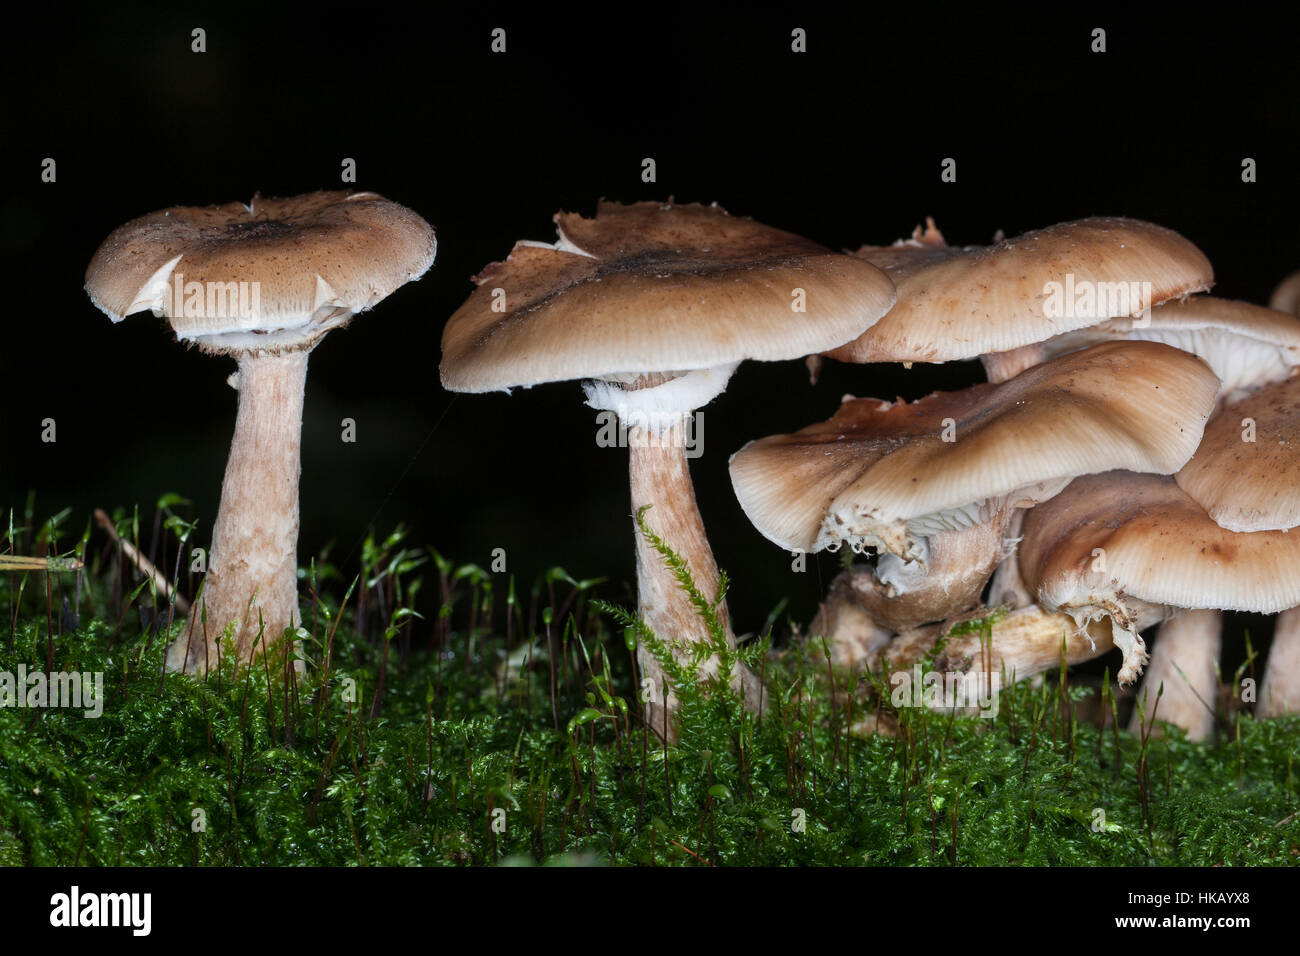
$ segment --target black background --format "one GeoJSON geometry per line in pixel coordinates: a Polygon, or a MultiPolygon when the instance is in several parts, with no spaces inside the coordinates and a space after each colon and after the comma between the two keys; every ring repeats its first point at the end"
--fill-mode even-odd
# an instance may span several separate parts
{"type": "MultiPolygon", "coordinates": [[[[8,301],[0,346],[0,507],[20,506],[27,489],[36,489],[38,517],[72,505],[77,534],[91,508],[139,503],[146,520],[161,493],[182,492],[210,528],[233,423],[232,361],[185,349],[148,312],[113,326],[83,294],[83,270],[100,241],[118,224],[153,209],[341,187],[341,160],[356,159],[360,187],[412,207],[438,228],[435,268],[323,342],[312,356],[304,417],[301,557],[330,542],[350,578],[364,530],[407,522],[417,541],[486,565],[499,546],[522,581],[557,563],[578,577],[611,576],[614,597],[629,599],[633,567],[625,452],[596,447],[593,415],[573,382],[502,395],[452,396],[438,385],[441,326],[472,288],[468,278],[523,238],[551,241],[557,208],[592,214],[597,199],[706,201],[839,248],[892,241],[932,214],[950,242],[969,244],[1095,213],[1141,217],[1179,230],[1216,264],[1217,294],[1260,302],[1300,261],[1295,30],[1280,12],[1239,2],[1212,12],[1172,6],[1138,14],[1102,7],[1014,12],[799,5],[729,14],[654,4],[514,10],[485,4],[466,13],[379,7],[143,6],[44,11],[6,36],[0,245],[8,301]],[[357,420],[358,442],[339,441],[341,418],[357,420]],[[1258,183],[1241,182],[1242,158],[1258,160],[1258,183]],[[57,159],[57,183],[40,182],[42,158],[57,159]],[[942,158],[957,159],[957,183],[940,182],[942,158]],[[40,421],[56,418],[58,442],[40,442],[40,421]],[[507,53],[490,52],[490,31],[507,29],[507,53]],[[1090,52],[1093,27],[1107,29],[1107,53],[1090,52]],[[790,52],[792,28],[807,30],[807,53],[790,52]],[[206,29],[207,53],[190,52],[192,28],[206,29]],[[642,158],[656,159],[657,183],[641,182],[642,158]]],[[[807,619],[837,566],[833,555],[813,560],[803,576],[747,523],[731,492],[726,459],[746,441],[829,417],[843,393],[909,398],[982,380],[979,365],[828,367],[814,389],[801,362],[743,364],[726,393],[707,407],[706,455],[692,465],[701,507],[720,565],[732,572],[736,630],[754,630],[782,595],[796,620],[807,619]]]]}
{"type": "MultiPolygon", "coordinates": [[[[291,879],[295,898],[326,899],[330,908],[301,906],[289,913],[248,908],[235,919],[210,920],[200,929],[206,939],[244,940],[252,920],[263,944],[312,940],[326,936],[335,945],[362,950],[402,917],[393,900],[405,901],[419,893],[425,919],[452,907],[457,927],[491,927],[554,903],[550,910],[592,893],[592,878],[585,868],[516,869],[459,868],[453,873],[413,873],[401,868],[298,868],[290,872],[249,867],[238,872],[240,888],[281,892],[291,879]],[[518,904],[503,913],[502,890],[528,894],[528,910],[518,904]],[[384,929],[375,927],[377,912],[389,919],[384,929]]],[[[196,930],[195,900],[220,899],[230,894],[231,871],[217,868],[121,868],[99,871],[30,867],[0,871],[10,918],[6,939],[87,947],[108,944],[169,947],[192,943],[196,930]],[[82,893],[151,892],[151,936],[135,938],[127,928],[51,928],[48,923],[53,893],[68,894],[74,882],[82,893]]],[[[1050,876],[1050,898],[1088,899],[1069,915],[1069,932],[1116,935],[1131,942],[1168,938],[1182,944],[1192,934],[1207,937],[1203,929],[1142,929],[1116,926],[1116,917],[1248,917],[1250,928],[1214,928],[1208,939],[1240,941],[1288,932],[1293,897],[1268,868],[1109,867],[1101,876],[1094,869],[1053,867],[1050,876]],[[1233,902],[1155,905],[1131,902],[1132,894],[1157,895],[1181,893],[1233,898],[1233,902]]],[[[733,906],[737,914],[727,932],[728,943],[744,951],[770,943],[772,922],[753,903],[843,894],[844,877],[838,868],[728,869],[726,882],[698,873],[642,867],[602,873],[600,887],[666,893],[685,888],[733,906]]],[[[978,875],[929,867],[890,869],[887,917],[875,915],[881,907],[866,907],[874,939],[899,940],[935,923],[935,896],[959,888],[973,912],[993,912],[1011,900],[1048,900],[1043,870],[1026,867],[984,868],[978,875]]],[[[588,905],[583,907],[581,929],[593,937],[621,942],[628,937],[627,915],[614,906],[588,905]]],[[[1017,933],[1040,940],[1062,934],[1062,915],[1046,905],[1028,905],[1016,917],[1017,933]]],[[[838,950],[862,944],[862,921],[827,920],[818,929],[818,941],[838,950]]]]}

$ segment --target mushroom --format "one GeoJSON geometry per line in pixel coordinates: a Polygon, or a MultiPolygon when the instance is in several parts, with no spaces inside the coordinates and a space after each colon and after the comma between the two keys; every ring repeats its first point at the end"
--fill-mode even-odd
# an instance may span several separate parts
{"type": "MultiPolygon", "coordinates": [[[[838,496],[910,442],[940,441],[945,421],[997,420],[996,387],[987,385],[952,393],[936,393],[912,403],[845,397],[832,418],[787,435],[776,435],[746,444],[729,462],[732,484],[742,509],[763,536],[791,553],[839,549],[839,536],[822,528],[838,496]]],[[[948,616],[950,600],[964,605],[970,592],[978,595],[998,555],[998,529],[1011,508],[1004,501],[981,501],[981,495],[971,494],[967,515],[936,514],[915,534],[905,522],[894,522],[885,533],[853,542],[855,552],[872,545],[880,552],[875,576],[842,575],[831,588],[849,591],[841,596],[867,611],[876,623],[895,630],[948,616]],[[933,588],[916,590],[918,571],[931,571],[933,588]]],[[[972,477],[969,460],[954,467],[972,477]]],[[[987,467],[979,475],[990,482],[987,467]]]]}
{"type": "MultiPolygon", "coordinates": [[[[1141,319],[1122,317],[1056,336],[1043,344],[1044,353],[1050,357],[1107,340],[1134,339],[1162,342],[1195,354],[1207,362],[1221,381],[1220,403],[1230,403],[1262,386],[1285,379],[1300,363],[1300,322],[1287,313],[1247,303],[1200,295],[1160,303],[1141,319]]],[[[1161,720],[1183,727],[1192,739],[1204,739],[1213,728],[1213,708],[1205,705],[1215,694],[1215,665],[1219,652],[1217,625],[1222,617],[1211,610],[1180,615],[1161,626],[1146,680],[1148,687],[1167,686],[1161,704],[1161,720]]],[[[995,572],[994,589],[1018,595],[1014,554],[995,572]]]]}
{"type": "Polygon", "coordinates": [[[1275,613],[1300,604],[1300,536],[1280,531],[1232,532],[1217,525],[1171,476],[1113,471],[1075,479],[1066,490],[1026,514],[1019,554],[1023,578],[1046,610],[1067,612],[1080,625],[1109,616],[1114,642],[1125,655],[1118,677],[1122,686],[1134,682],[1148,658],[1140,632],[1178,609],[1216,609],[1275,613]]]}
{"type": "MultiPolygon", "coordinates": [[[[456,392],[480,392],[583,379],[589,407],[615,413],[628,430],[632,511],[646,522],[685,561],[702,596],[710,603],[718,602],[718,572],[696,504],[685,449],[692,412],[723,391],[737,364],[744,359],[784,360],[824,351],[858,336],[894,304],[893,285],[876,267],[854,257],[836,254],[798,236],[728,214],[716,206],[644,203],[625,205],[602,201],[594,218],[557,213],[557,243],[518,242],[505,262],[491,264],[474,279],[478,287],[444,327],[441,375],[444,387],[456,392]]],[[[709,629],[661,555],[637,532],[636,543],[639,611],[649,629],[685,660],[691,645],[710,641],[709,629]]],[[[675,699],[652,697],[645,719],[664,739],[675,740],[676,726],[667,720],[675,699]]],[[[642,677],[663,688],[665,671],[646,646],[637,648],[642,677]]],[[[735,645],[725,605],[718,603],[717,614],[728,644],[735,645]]],[[[743,677],[747,702],[756,705],[758,685],[752,674],[743,677]]],[[[716,654],[702,664],[705,676],[717,676],[716,654]]]]}
{"type": "MultiPolygon", "coordinates": [[[[1300,537],[1296,529],[1300,524],[1300,463],[1300,375],[1266,387],[1224,408],[1208,425],[1197,453],[1175,477],[1180,487],[1205,510],[1219,526],[1234,532],[1292,531],[1292,537],[1300,537]]],[[[1300,650],[1300,613],[1292,611],[1278,616],[1260,696],[1260,713],[1266,717],[1300,709],[1300,669],[1294,666],[1300,650]]]]}
{"type": "MultiPolygon", "coordinates": [[[[1010,239],[996,238],[992,246],[950,247],[932,221],[890,246],[862,246],[856,253],[881,267],[896,283],[899,301],[882,321],[856,340],[827,354],[847,362],[943,362],[981,357],[989,381],[1001,382],[1046,359],[1043,341],[1068,330],[1089,326],[1115,316],[1144,314],[1153,304],[1207,289],[1214,279],[1209,262],[1195,246],[1171,230],[1141,221],[1119,218],[1092,218],[1050,226],[1010,239]]],[[[1016,579],[1015,550],[1019,514],[1012,515],[1002,563],[994,579],[995,591],[1024,606],[1023,588],[1016,579]]]]}
{"type": "Polygon", "coordinates": [[[990,381],[1003,381],[1043,359],[1041,343],[1055,335],[1123,315],[1140,315],[1156,303],[1208,289],[1214,280],[1211,266],[1200,250],[1176,232],[1149,223],[1123,218],[1092,218],[1055,225],[987,246],[949,247],[931,219],[908,240],[899,240],[891,246],[862,246],[855,254],[881,267],[898,288],[898,302],[887,316],[856,340],[826,354],[845,362],[941,362],[982,357],[990,381]]]}
{"type": "MultiPolygon", "coordinates": [[[[1108,340],[1137,339],[1162,342],[1195,354],[1207,362],[1221,381],[1219,403],[1230,403],[1258,388],[1287,378],[1300,363],[1300,320],[1285,312],[1248,303],[1201,295],[1160,303],[1144,319],[1118,318],[1051,338],[1042,346],[1049,357],[1108,340]]],[[[1214,626],[1222,618],[1209,610],[1175,618],[1161,627],[1146,681],[1151,688],[1164,682],[1167,689],[1161,703],[1161,720],[1183,727],[1192,739],[1204,739],[1213,728],[1213,709],[1204,706],[1216,689],[1214,676],[1220,641],[1214,626]]],[[[1014,554],[995,574],[995,588],[1014,589],[1014,554]]]]}
{"type": "Polygon", "coordinates": [[[896,630],[950,617],[974,606],[1003,551],[1005,535],[1016,510],[1050,498],[1077,475],[1119,467],[1170,474],[1189,459],[1209,415],[1219,383],[1203,362],[1181,351],[1155,343],[1107,343],[1033,367],[1003,384],[984,383],[958,392],[936,393],[911,404],[847,398],[829,421],[748,444],[730,461],[733,486],[745,514],[766,538],[791,551],[835,550],[846,541],[856,552],[871,548],[879,553],[874,580],[856,576],[852,594],[877,622],[896,630]]]}
{"type": "Polygon", "coordinates": [[[300,620],[297,590],[298,500],[302,411],[309,353],[329,330],[343,325],[431,267],[437,249],[433,229],[415,213],[376,194],[322,191],[284,199],[263,199],[204,207],[174,207],[140,217],[116,229],[97,250],[86,272],[86,289],[93,303],[115,321],[147,309],[168,320],[177,338],[206,352],[233,356],[238,364],[238,411],[202,592],[207,632],[196,636],[193,616],[188,634],[168,649],[168,666],[191,673],[215,662],[216,640],[233,623],[239,660],[250,660],[260,642],[269,645],[300,620]]]}
{"type": "Polygon", "coordinates": [[[1042,344],[1046,355],[1052,357],[1104,341],[1127,340],[1159,341],[1196,355],[1206,362],[1221,381],[1221,401],[1230,403],[1263,386],[1287,379],[1300,364],[1300,320],[1288,313],[1248,303],[1207,296],[1194,296],[1157,305],[1145,319],[1117,318],[1055,337],[1042,344]]]}
{"type": "Polygon", "coordinates": [[[1261,389],[1221,410],[1209,423],[1197,451],[1176,476],[1179,486],[1201,505],[1220,526],[1231,531],[1244,532],[1291,529],[1300,525],[1300,483],[1295,479],[1300,472],[1300,375],[1261,389]]]}

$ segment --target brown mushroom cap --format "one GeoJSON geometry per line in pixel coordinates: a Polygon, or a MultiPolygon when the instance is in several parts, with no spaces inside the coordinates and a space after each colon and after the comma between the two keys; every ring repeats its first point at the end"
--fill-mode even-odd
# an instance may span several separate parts
{"type": "Polygon", "coordinates": [[[1174,608],[1235,610],[1274,613],[1300,604],[1300,534],[1272,531],[1241,533],[1222,528],[1168,476],[1116,471],[1075,479],[1065,491],[1026,514],[1019,552],[1022,574],[1045,607],[1053,610],[1103,606],[1129,598],[1174,608]],[[1095,549],[1103,549],[1105,572],[1094,571],[1095,549]]]}
{"type": "Polygon", "coordinates": [[[1300,363],[1300,318],[1272,308],[1209,296],[1193,296],[1156,305],[1145,320],[1121,317],[1057,336],[1044,343],[1046,356],[1052,357],[1104,341],[1130,339],[1161,342],[1193,353],[1206,362],[1221,381],[1220,394],[1231,400],[1256,388],[1287,378],[1300,363]]]}
{"type": "Polygon", "coordinates": [[[1208,424],[1197,452],[1176,476],[1178,485],[1209,513],[1210,517],[1225,529],[1238,532],[1284,530],[1300,526],[1300,377],[1265,387],[1220,411],[1208,424]],[[1254,441],[1245,441],[1247,419],[1253,421],[1254,441]]]}
{"type": "Polygon", "coordinates": [[[520,241],[504,262],[491,264],[474,279],[478,288],[448,322],[443,335],[442,383],[452,391],[478,392],[560,381],[688,371],[731,364],[747,359],[782,360],[824,351],[858,336],[890,308],[895,298],[892,284],[877,268],[853,257],[834,253],[796,235],[728,214],[716,206],[639,203],[628,205],[601,201],[594,219],[563,212],[555,216],[560,238],[555,246],[520,241]],[[804,289],[806,312],[795,311],[793,290],[804,289]]]}
{"type": "Polygon", "coordinates": [[[987,404],[994,386],[980,384],[959,392],[937,392],[911,403],[845,396],[832,418],[803,428],[791,434],[771,436],[748,443],[730,459],[730,475],[741,507],[763,536],[789,551],[818,550],[821,525],[834,499],[857,478],[886,456],[910,441],[935,436],[944,418],[966,417],[971,408],[987,404]]]}
{"type": "Polygon", "coordinates": [[[1300,534],[1275,531],[1236,533],[1220,527],[1169,477],[1118,471],[1076,479],[1064,492],[1026,514],[1018,555],[1023,578],[1045,609],[1065,611],[1082,624],[1109,615],[1115,641],[1125,654],[1118,680],[1126,684],[1135,681],[1148,657],[1139,633],[1175,608],[1275,612],[1300,604],[1300,534]]]}
{"type": "Polygon", "coordinates": [[[1048,283],[1094,284],[1151,283],[1149,299],[1139,285],[1126,300],[1132,316],[1163,300],[1207,290],[1214,280],[1210,264],[1198,248],[1177,233],[1149,223],[1123,218],[1091,218],[1043,228],[987,247],[949,247],[935,228],[885,247],[863,246],[855,254],[881,267],[897,286],[898,302],[885,317],[857,339],[826,354],[845,362],[946,362],[1015,349],[1113,317],[1112,302],[1096,302],[1092,310],[1078,309],[1059,317],[1046,315],[1048,283]]]}
{"type": "Polygon", "coordinates": [[[955,527],[980,520],[977,512],[1002,495],[1039,500],[1071,477],[1121,466],[1140,471],[1174,472],[1192,455],[1214,403],[1218,382],[1205,364],[1190,354],[1157,343],[1119,342],[1100,345],[1033,367],[1002,384],[983,383],[958,392],[936,393],[911,404],[848,398],[831,419],[793,433],[753,441],[731,458],[731,476],[742,508],[762,534],[788,550],[816,550],[853,536],[876,535],[872,545],[911,558],[915,536],[946,523],[955,527]],[[943,441],[945,418],[955,423],[955,442],[943,441]]]}
{"type": "Polygon", "coordinates": [[[437,244],[432,227],[412,211],[370,192],[322,191],[284,199],[255,198],[247,205],[239,202],[203,207],[172,207],[133,220],[115,230],[97,250],[86,272],[86,289],[95,305],[115,321],[148,308],[168,318],[179,340],[194,340],[210,351],[301,348],[310,345],[326,330],[369,308],[403,284],[424,274],[433,262],[437,244]],[[246,293],[242,308],[235,308],[224,292],[240,282],[258,291],[246,293]],[[201,294],[191,298],[188,284],[197,282],[201,294]]]}

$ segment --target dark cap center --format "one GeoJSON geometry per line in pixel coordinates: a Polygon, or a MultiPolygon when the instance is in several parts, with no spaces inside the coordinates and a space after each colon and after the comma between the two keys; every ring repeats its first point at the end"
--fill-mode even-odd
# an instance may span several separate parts
{"type": "Polygon", "coordinates": [[[239,240],[252,240],[268,238],[279,238],[292,231],[296,228],[296,223],[279,220],[268,219],[246,222],[237,222],[228,224],[225,228],[225,233],[229,238],[239,240]]]}

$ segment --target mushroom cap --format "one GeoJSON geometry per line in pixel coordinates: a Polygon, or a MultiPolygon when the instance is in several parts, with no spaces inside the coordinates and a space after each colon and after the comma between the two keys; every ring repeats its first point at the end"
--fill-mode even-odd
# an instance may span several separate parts
{"type": "Polygon", "coordinates": [[[1220,411],[1207,425],[1201,443],[1191,460],[1177,473],[1177,484],[1223,528],[1237,532],[1284,530],[1300,526],[1300,375],[1264,388],[1220,411]],[[1246,418],[1254,421],[1254,441],[1245,441],[1246,418]]]}
{"type": "Polygon", "coordinates": [[[1276,288],[1270,299],[1271,308],[1295,315],[1300,317],[1300,270],[1286,277],[1276,288]]]}
{"type": "Polygon", "coordinates": [[[555,215],[560,240],[554,245],[523,241],[516,244],[506,261],[491,264],[473,280],[479,287],[447,322],[443,335],[442,384],[451,391],[480,392],[559,381],[687,371],[751,360],[784,360],[827,350],[858,336],[888,310],[894,301],[893,285],[876,267],[854,257],[835,253],[801,237],[726,213],[717,206],[640,203],[630,205],[601,201],[594,219],[562,212],[555,215]],[[804,289],[806,312],[794,311],[794,289],[804,289]]]}
{"type": "Polygon", "coordinates": [[[114,230],[94,254],[86,273],[86,289],[95,305],[115,322],[147,308],[168,319],[179,340],[195,340],[204,350],[222,352],[285,350],[308,347],[330,328],[346,323],[355,313],[369,309],[400,286],[425,274],[435,258],[436,242],[433,228],[415,213],[372,192],[321,191],[283,199],[254,198],[248,205],[238,202],[202,207],[174,207],[139,217],[114,230]]]}
{"type": "Polygon", "coordinates": [[[987,246],[949,247],[934,227],[887,247],[863,246],[855,254],[881,267],[897,286],[898,302],[884,318],[857,339],[826,354],[845,362],[945,362],[1010,350],[1043,341],[1055,335],[1114,317],[1118,307],[1127,306],[1126,314],[1135,315],[1164,300],[1208,289],[1214,279],[1211,265],[1197,247],[1174,231],[1139,220],[1097,217],[1055,225],[987,246]],[[1091,309],[1069,307],[1062,316],[1049,315],[1049,283],[1061,283],[1063,300],[1067,280],[1080,290],[1086,281],[1095,291],[1110,290],[1116,295],[1099,296],[1091,309]],[[1141,285],[1150,282],[1149,298],[1141,285]]]}
{"type": "MultiPolygon", "coordinates": [[[[1071,477],[1117,467],[1171,473],[1183,465],[1194,451],[1213,406],[1218,383],[1208,366],[1192,355],[1158,343],[1114,342],[1075,352],[1034,367],[1001,384],[984,383],[956,392],[936,393],[912,403],[847,398],[832,418],[794,433],[753,441],[733,456],[730,467],[733,485],[745,513],[765,537],[790,550],[821,550],[864,522],[879,528],[895,525],[894,541],[904,540],[903,524],[922,534],[938,526],[959,527],[981,518],[972,507],[1002,496],[1022,497],[1030,502],[1049,496],[1071,477]],[[953,419],[956,441],[943,441],[944,419],[953,419]]],[[[884,550],[900,553],[886,535],[884,550]]]]}
{"type": "Polygon", "coordinates": [[[1124,316],[1057,336],[1044,343],[1046,354],[1051,357],[1108,340],[1130,339],[1162,342],[1197,355],[1208,364],[1221,381],[1220,394],[1231,400],[1261,386],[1285,379],[1300,363],[1300,318],[1278,310],[1249,303],[1206,296],[1192,296],[1184,299],[1168,301],[1154,307],[1145,321],[1124,316]]]}
{"type": "Polygon", "coordinates": [[[1277,531],[1237,533],[1218,526],[1172,477],[1116,471],[1075,479],[1061,494],[1025,514],[1018,554],[1023,579],[1044,606],[1052,610],[1118,605],[1130,598],[1175,608],[1236,610],[1272,613],[1300,604],[1300,534],[1277,531]]]}

